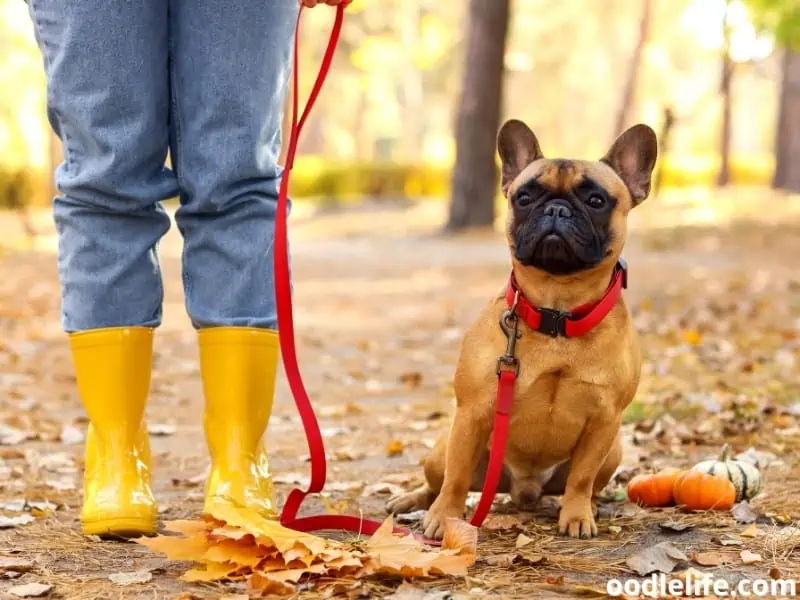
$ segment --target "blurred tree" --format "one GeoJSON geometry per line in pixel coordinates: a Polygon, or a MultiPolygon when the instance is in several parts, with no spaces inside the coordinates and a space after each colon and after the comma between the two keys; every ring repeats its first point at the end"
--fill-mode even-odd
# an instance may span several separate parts
{"type": "Polygon", "coordinates": [[[612,141],[621,134],[629,121],[637,86],[643,55],[649,39],[651,18],[654,0],[643,0],[637,41],[632,53],[627,76],[617,117],[612,141]]]}
{"type": "Polygon", "coordinates": [[[731,54],[731,37],[730,12],[731,0],[726,0],[723,22],[723,43],[720,93],[722,97],[722,121],[720,135],[720,167],[717,178],[717,186],[727,186],[730,182],[730,153],[732,133],[732,95],[731,90],[734,71],[734,64],[731,54]]]}
{"type": "Polygon", "coordinates": [[[773,180],[774,187],[800,193],[800,103],[800,3],[796,0],[748,0],[748,5],[754,14],[757,24],[774,34],[778,43],[785,48],[782,64],[782,79],[778,110],[775,146],[775,170],[773,180]]]}
{"type": "Polygon", "coordinates": [[[800,193],[800,52],[786,50],[783,59],[783,73],[779,106],[775,148],[776,161],[773,182],[773,187],[800,193]]]}
{"type": "Polygon", "coordinates": [[[452,182],[452,195],[447,230],[452,231],[469,227],[492,225],[495,217],[494,203],[497,187],[497,172],[495,160],[495,136],[499,128],[505,51],[509,20],[509,0],[470,0],[467,33],[465,71],[455,130],[456,158],[452,182]]]}

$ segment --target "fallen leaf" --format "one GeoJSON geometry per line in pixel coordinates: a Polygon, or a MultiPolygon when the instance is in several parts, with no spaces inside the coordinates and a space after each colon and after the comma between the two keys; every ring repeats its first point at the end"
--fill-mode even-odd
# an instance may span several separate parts
{"type": "Polygon", "coordinates": [[[226,579],[238,570],[238,566],[232,563],[224,563],[204,562],[202,568],[194,568],[189,570],[180,577],[181,581],[192,582],[211,582],[226,579]]]}
{"type": "Polygon", "coordinates": [[[738,523],[747,524],[756,522],[759,516],[747,501],[736,503],[731,509],[731,514],[738,523]]]}
{"type": "Polygon", "coordinates": [[[527,552],[520,552],[520,563],[528,566],[541,563],[545,561],[545,556],[539,553],[527,552]]]}
{"type": "Polygon", "coordinates": [[[740,534],[740,536],[745,537],[749,537],[754,538],[763,534],[756,524],[751,524],[744,530],[740,534]]]}
{"type": "Polygon", "coordinates": [[[623,529],[619,526],[615,525],[609,525],[608,528],[609,533],[611,533],[613,537],[615,537],[619,536],[622,530],[623,529]]]}
{"type": "Polygon", "coordinates": [[[243,581],[253,590],[263,594],[289,594],[314,587],[322,577],[340,582],[372,574],[430,577],[437,575],[466,575],[468,567],[475,562],[477,549],[477,528],[459,519],[451,519],[446,522],[441,549],[429,548],[411,536],[396,535],[391,517],[387,518],[372,538],[355,546],[292,530],[245,507],[229,505],[217,505],[199,521],[173,521],[166,524],[167,529],[183,536],[167,535],[138,539],[137,543],[167,555],[172,560],[188,560],[196,564],[180,578],[188,582],[243,581]]]}
{"type": "Polygon", "coordinates": [[[455,550],[461,555],[468,555],[474,557],[477,553],[477,549],[478,529],[470,524],[460,519],[450,518],[445,523],[444,534],[441,547],[446,550],[455,550]]]}
{"type": "Polygon", "coordinates": [[[45,485],[54,489],[58,491],[68,491],[75,490],[76,486],[74,482],[66,480],[45,480],[44,483],[45,485]]]}
{"type": "Polygon", "coordinates": [[[0,502],[0,509],[7,511],[14,512],[22,512],[26,509],[27,504],[25,499],[17,499],[3,502],[0,502]]]}
{"type": "Polygon", "coordinates": [[[443,591],[427,591],[423,588],[417,587],[407,582],[403,582],[392,595],[384,596],[387,600],[446,600],[453,597],[449,592],[443,591]]]}
{"type": "Polygon", "coordinates": [[[670,542],[663,542],[644,549],[632,555],[626,561],[626,565],[641,576],[645,576],[654,572],[671,573],[679,562],[688,560],[685,554],[676,547],[670,542]]]}
{"type": "Polygon", "coordinates": [[[752,463],[761,470],[766,469],[771,464],[777,460],[777,456],[775,454],[768,452],[756,450],[755,448],[750,448],[742,453],[736,455],[733,459],[752,463]]]}
{"type": "MultiPolygon", "coordinates": [[[[179,561],[193,561],[200,562],[209,548],[213,546],[215,542],[209,539],[204,530],[198,533],[186,537],[170,536],[158,536],[149,538],[145,537],[135,539],[136,543],[143,545],[154,551],[165,554],[168,559],[179,561]]],[[[167,524],[168,531],[171,525],[167,524]]]]}
{"type": "Polygon", "coordinates": [[[692,529],[696,526],[694,524],[686,521],[673,520],[669,520],[664,522],[659,523],[659,527],[665,531],[680,532],[692,529]]]}
{"type": "Polygon", "coordinates": [[[692,558],[698,564],[702,566],[718,566],[724,562],[724,558],[721,553],[712,551],[704,552],[695,553],[692,558]]]}
{"type": "Polygon", "coordinates": [[[333,452],[333,456],[336,460],[344,462],[351,461],[359,460],[365,457],[366,453],[362,450],[357,449],[348,447],[338,449],[333,452]]]}
{"type": "Polygon", "coordinates": [[[48,584],[43,584],[34,582],[10,588],[8,591],[11,595],[21,598],[26,598],[41,597],[47,595],[52,590],[53,586],[48,584]]]}
{"type": "Polygon", "coordinates": [[[726,534],[720,537],[719,542],[722,546],[732,546],[743,545],[743,541],[741,539],[735,538],[726,534]]]}
{"type": "Polygon", "coordinates": [[[760,562],[764,559],[762,557],[760,554],[752,552],[748,550],[743,550],[740,554],[741,559],[744,564],[752,564],[760,562]]]}
{"type": "Polygon", "coordinates": [[[28,524],[36,520],[34,516],[28,514],[24,514],[16,517],[7,517],[0,515],[0,529],[5,529],[12,528],[28,524]]]}
{"type": "Polygon", "coordinates": [[[486,565],[504,568],[511,567],[521,556],[517,553],[508,553],[504,554],[497,554],[489,556],[485,559],[486,565]]]}
{"type": "Polygon", "coordinates": [[[0,556],[0,573],[12,572],[19,573],[26,573],[33,569],[34,565],[33,562],[24,559],[20,557],[0,556]]]}
{"type": "Polygon", "coordinates": [[[522,523],[518,517],[514,515],[490,515],[486,520],[483,526],[483,528],[489,531],[506,531],[514,529],[522,529],[522,523]]]}
{"type": "Polygon", "coordinates": [[[70,469],[74,468],[75,464],[74,458],[69,454],[65,452],[57,452],[41,455],[33,454],[29,457],[29,461],[34,468],[55,472],[59,472],[65,469],[70,469]]]}
{"type": "Polygon", "coordinates": [[[414,388],[419,387],[422,381],[422,374],[418,372],[408,372],[400,376],[399,381],[404,385],[410,388],[414,388]]]}
{"type": "Polygon", "coordinates": [[[535,540],[521,533],[517,538],[514,546],[518,549],[523,547],[529,544],[535,540]]]}
{"type": "Polygon", "coordinates": [[[780,570],[776,567],[771,567],[769,571],[769,576],[773,579],[782,579],[782,574],[780,570]]]}
{"type": "Polygon", "coordinates": [[[377,496],[386,496],[384,495],[394,496],[404,492],[403,488],[394,484],[386,482],[379,482],[365,487],[361,495],[362,497],[377,496]]]}
{"type": "Polygon", "coordinates": [[[362,414],[364,409],[352,402],[348,402],[347,404],[321,407],[318,412],[321,417],[328,418],[339,418],[349,416],[362,414]]]}
{"type": "Polygon", "coordinates": [[[445,530],[441,551],[427,551],[421,543],[410,536],[400,536],[393,533],[393,522],[389,516],[375,534],[365,544],[366,553],[371,557],[369,572],[397,575],[405,577],[426,576],[433,574],[466,575],[468,566],[474,563],[477,543],[477,528],[457,519],[448,519],[445,523],[445,530]]]}
{"type": "Polygon", "coordinates": [[[33,433],[22,431],[0,423],[0,445],[17,446],[26,441],[35,437],[33,433]]]}
{"type": "Polygon", "coordinates": [[[112,582],[121,586],[126,586],[146,583],[152,580],[152,573],[147,570],[140,570],[142,571],[128,572],[120,572],[109,575],[108,579],[112,582]]]}
{"type": "Polygon", "coordinates": [[[388,443],[386,447],[386,456],[391,457],[398,456],[402,454],[404,450],[404,446],[402,442],[398,440],[393,440],[388,443]]]}
{"type": "Polygon", "coordinates": [[[81,444],[84,440],[84,433],[73,425],[67,424],[62,427],[60,435],[60,441],[65,444],[71,445],[76,444],[81,444]]]}
{"type": "Polygon", "coordinates": [[[687,330],[683,332],[684,341],[690,345],[695,346],[699,346],[702,342],[702,335],[699,331],[695,330],[687,330]]]}

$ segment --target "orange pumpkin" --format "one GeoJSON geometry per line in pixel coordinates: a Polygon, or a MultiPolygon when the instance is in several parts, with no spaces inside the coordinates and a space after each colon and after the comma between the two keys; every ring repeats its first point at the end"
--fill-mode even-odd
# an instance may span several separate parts
{"type": "Polygon", "coordinates": [[[674,499],[676,504],[690,510],[728,510],[734,505],[736,498],[736,490],[733,484],[727,479],[698,471],[690,470],[679,475],[674,484],[674,499]]]}
{"type": "Polygon", "coordinates": [[[672,468],[668,468],[653,474],[638,475],[629,482],[627,489],[629,499],[643,506],[654,507],[665,507],[673,504],[673,492],[675,481],[682,471],[672,468]]]}

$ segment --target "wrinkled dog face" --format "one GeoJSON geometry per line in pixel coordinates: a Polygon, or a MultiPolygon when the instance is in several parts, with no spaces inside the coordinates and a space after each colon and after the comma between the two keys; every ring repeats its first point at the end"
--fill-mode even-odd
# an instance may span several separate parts
{"type": "Polygon", "coordinates": [[[515,262],[522,266],[536,268],[554,275],[567,275],[596,267],[606,260],[615,262],[620,255],[626,236],[626,218],[629,211],[647,197],[657,153],[655,133],[645,125],[634,126],[619,137],[605,157],[599,161],[545,159],[535,136],[528,127],[519,121],[511,120],[502,127],[498,136],[498,149],[502,162],[502,185],[509,202],[508,237],[515,262]]]}

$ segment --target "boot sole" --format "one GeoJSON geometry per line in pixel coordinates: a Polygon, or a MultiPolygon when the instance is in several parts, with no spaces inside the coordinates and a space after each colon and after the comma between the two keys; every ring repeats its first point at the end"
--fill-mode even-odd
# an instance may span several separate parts
{"type": "Polygon", "coordinates": [[[83,535],[94,535],[103,538],[118,538],[127,539],[155,535],[157,531],[157,525],[155,521],[150,519],[133,517],[121,517],[117,518],[110,518],[86,521],[85,519],[81,521],[83,535]]]}

